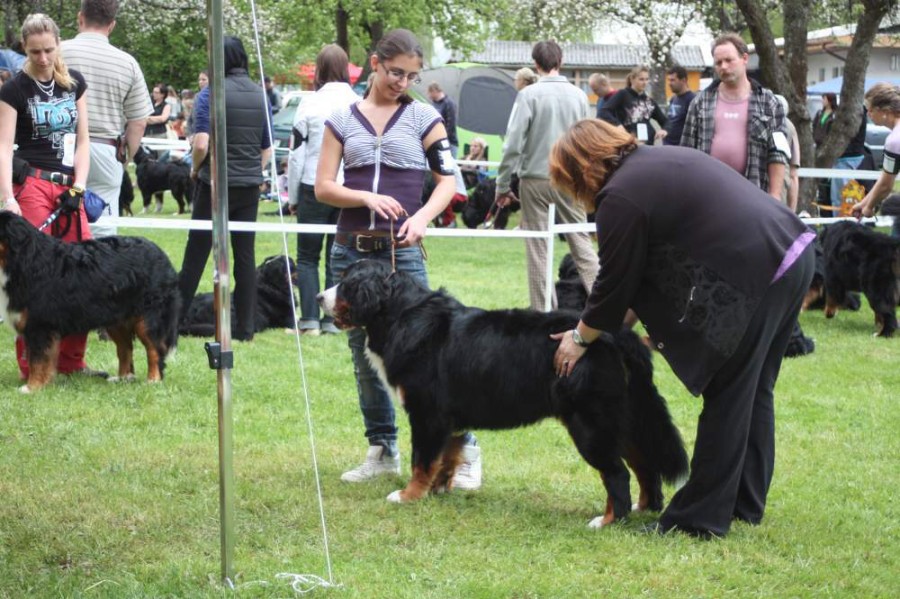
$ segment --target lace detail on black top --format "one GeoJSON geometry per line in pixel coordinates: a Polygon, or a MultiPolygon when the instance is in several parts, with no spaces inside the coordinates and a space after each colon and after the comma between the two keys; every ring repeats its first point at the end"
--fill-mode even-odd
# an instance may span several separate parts
{"type": "Polygon", "coordinates": [[[678,322],[698,331],[715,349],[729,356],[743,337],[747,323],[758,305],[759,298],[752,298],[733,286],[708,267],[690,258],[685,251],[670,245],[662,245],[650,249],[647,260],[647,277],[672,303],[673,311],[679,315],[678,322]]]}

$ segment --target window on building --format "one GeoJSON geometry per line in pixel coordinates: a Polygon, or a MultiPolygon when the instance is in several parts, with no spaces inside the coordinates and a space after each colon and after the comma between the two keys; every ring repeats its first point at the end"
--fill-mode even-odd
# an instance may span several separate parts
{"type": "Polygon", "coordinates": [[[819,79],[818,77],[819,82],[821,82],[825,80],[825,75],[826,71],[824,68],[820,68],[819,71],[819,79]]]}
{"type": "Polygon", "coordinates": [[[892,54],[890,61],[890,71],[896,71],[900,70],[900,54],[892,54]]]}

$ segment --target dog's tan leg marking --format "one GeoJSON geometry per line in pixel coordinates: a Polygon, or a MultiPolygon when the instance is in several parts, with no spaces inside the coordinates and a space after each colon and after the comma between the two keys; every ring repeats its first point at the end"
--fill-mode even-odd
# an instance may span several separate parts
{"type": "Polygon", "coordinates": [[[821,297],[822,291],[819,289],[810,288],[805,294],[801,308],[801,311],[806,311],[812,303],[821,297]]]}
{"type": "Polygon", "coordinates": [[[836,301],[830,296],[826,294],[825,313],[826,318],[833,318],[836,314],[838,310],[838,305],[836,301]]]}
{"type": "Polygon", "coordinates": [[[26,385],[19,389],[25,392],[31,392],[39,390],[50,382],[56,373],[56,366],[58,358],[60,341],[58,337],[54,337],[50,345],[44,355],[38,356],[28,355],[29,375],[26,385]]]}
{"type": "Polygon", "coordinates": [[[159,367],[160,357],[153,342],[148,333],[145,321],[140,317],[135,324],[135,333],[146,349],[148,364],[148,369],[147,380],[150,382],[158,382],[162,380],[162,375],[159,367]]]}
{"type": "Polygon", "coordinates": [[[876,312],[875,315],[875,325],[876,331],[874,335],[875,337],[884,335],[885,322],[881,314],[876,312]]]}
{"type": "Polygon", "coordinates": [[[14,323],[13,329],[20,335],[24,335],[24,331],[28,318],[28,311],[25,307],[19,314],[18,319],[14,323]]]}
{"type": "Polygon", "coordinates": [[[419,466],[414,466],[412,476],[406,488],[400,491],[399,498],[401,502],[411,502],[422,498],[427,494],[437,473],[440,463],[438,459],[426,469],[419,466]]]}
{"type": "Polygon", "coordinates": [[[118,380],[133,378],[134,374],[133,351],[134,323],[124,323],[107,329],[109,336],[115,344],[118,358],[118,380]]]}
{"type": "Polygon", "coordinates": [[[454,475],[462,460],[461,454],[464,443],[464,436],[452,436],[439,459],[439,467],[436,475],[432,483],[431,491],[437,493],[451,490],[454,475]]]}

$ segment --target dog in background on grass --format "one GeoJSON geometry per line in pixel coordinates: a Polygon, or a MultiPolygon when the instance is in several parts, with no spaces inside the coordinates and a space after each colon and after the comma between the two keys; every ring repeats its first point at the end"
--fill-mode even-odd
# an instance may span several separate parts
{"type": "MultiPolygon", "coordinates": [[[[295,327],[293,286],[296,275],[296,265],[293,259],[287,257],[289,273],[285,267],[285,256],[273,256],[265,259],[257,268],[255,328],[253,332],[258,332],[271,328],[295,327]]],[[[189,336],[210,337],[215,336],[216,318],[213,293],[203,293],[195,297],[179,327],[180,334],[189,336]]],[[[231,305],[232,325],[235,321],[233,299],[231,305]]]]}
{"type": "Polygon", "coordinates": [[[134,199],[134,187],[127,168],[124,168],[119,198],[119,216],[133,216],[133,212],[131,206],[134,199]]]}
{"type": "MultiPolygon", "coordinates": [[[[496,179],[490,178],[478,183],[471,193],[468,200],[462,208],[462,219],[467,228],[473,229],[483,226],[503,231],[507,226],[511,213],[519,210],[520,206],[519,202],[514,202],[508,207],[498,208],[495,202],[496,190],[496,179]]],[[[518,177],[514,175],[511,181],[511,189],[518,197],[518,177]]]]}
{"type": "Polygon", "coordinates": [[[569,377],[558,378],[552,361],[559,344],[549,336],[575,327],[578,313],[522,310],[486,310],[466,307],[443,291],[431,291],[409,275],[379,261],[361,260],[347,268],[340,283],[318,295],[320,303],[339,328],[365,327],[367,337],[366,353],[383,383],[408,414],[412,441],[412,477],[405,488],[388,495],[389,502],[408,502],[451,489],[453,477],[461,461],[463,437],[453,434],[464,430],[517,428],[553,417],[565,425],[581,456],[599,472],[608,497],[605,512],[588,523],[594,529],[625,518],[633,509],[658,511],[663,505],[662,479],[673,482],[687,475],[688,460],[679,431],[672,422],[666,405],[653,382],[651,355],[630,329],[592,343],[569,377]],[[627,463],[635,471],[641,491],[637,506],[632,506],[627,463]]]}
{"type": "Polygon", "coordinates": [[[825,313],[827,318],[833,318],[845,303],[850,292],[859,291],[865,296],[875,316],[875,336],[891,337],[898,326],[896,314],[897,307],[900,303],[900,238],[890,237],[867,226],[848,221],[841,221],[824,227],[820,235],[825,262],[824,275],[825,313]]]}
{"type": "Polygon", "coordinates": [[[67,243],[42,233],[23,218],[3,210],[0,214],[0,315],[23,338],[28,358],[28,379],[19,390],[24,393],[36,391],[50,382],[55,375],[60,339],[68,335],[104,328],[116,345],[118,360],[118,375],[109,380],[134,379],[133,343],[136,336],[146,348],[148,364],[148,382],[162,381],[168,355],[175,349],[178,334],[177,325],[181,302],[177,274],[166,254],[155,244],[141,237],[111,236],[75,243],[67,243]]]}
{"type": "Polygon", "coordinates": [[[141,146],[134,156],[136,171],[137,185],[141,193],[143,201],[142,213],[146,213],[150,207],[151,199],[155,198],[155,212],[161,212],[163,203],[163,191],[170,191],[178,206],[177,214],[182,214],[189,209],[193,199],[194,189],[194,183],[191,177],[191,169],[187,164],[180,161],[161,161],[149,150],[141,146]]]}

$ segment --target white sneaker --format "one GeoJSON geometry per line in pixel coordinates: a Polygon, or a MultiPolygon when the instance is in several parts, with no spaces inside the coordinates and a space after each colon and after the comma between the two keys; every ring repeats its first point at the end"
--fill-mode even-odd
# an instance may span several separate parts
{"type": "Polygon", "coordinates": [[[463,460],[455,474],[453,480],[452,488],[464,490],[477,490],[481,488],[482,484],[482,470],[481,447],[472,445],[465,445],[462,450],[462,456],[463,460]]]}
{"type": "Polygon", "coordinates": [[[354,483],[365,482],[382,475],[400,475],[400,460],[399,453],[394,456],[385,456],[386,448],[380,445],[375,445],[368,448],[365,461],[359,466],[342,474],[341,480],[345,482],[350,482],[354,483]]]}

